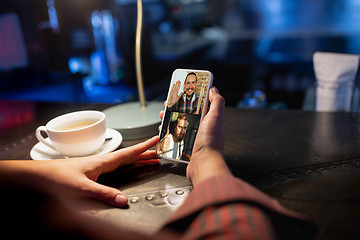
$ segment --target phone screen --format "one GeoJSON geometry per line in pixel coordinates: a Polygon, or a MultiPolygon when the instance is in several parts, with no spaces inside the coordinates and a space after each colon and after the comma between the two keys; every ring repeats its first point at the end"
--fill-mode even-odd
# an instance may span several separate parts
{"type": "Polygon", "coordinates": [[[158,156],[163,158],[188,163],[191,159],[194,143],[203,115],[207,110],[208,102],[208,91],[212,84],[213,77],[212,72],[200,70],[178,69],[173,72],[169,89],[164,115],[160,132],[160,139],[156,149],[158,156]]]}

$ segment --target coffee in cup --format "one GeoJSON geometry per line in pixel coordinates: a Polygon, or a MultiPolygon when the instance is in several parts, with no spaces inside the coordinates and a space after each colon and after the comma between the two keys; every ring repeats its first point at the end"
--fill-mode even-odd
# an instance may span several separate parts
{"type": "Polygon", "coordinates": [[[65,114],[57,117],[49,121],[45,126],[37,127],[36,134],[37,139],[45,145],[59,152],[65,156],[72,157],[77,157],[90,155],[94,153],[104,144],[106,128],[105,114],[99,111],[87,110],[89,111],[81,111],[65,114]],[[48,136],[47,140],[42,136],[41,132],[45,132],[48,136]]]}

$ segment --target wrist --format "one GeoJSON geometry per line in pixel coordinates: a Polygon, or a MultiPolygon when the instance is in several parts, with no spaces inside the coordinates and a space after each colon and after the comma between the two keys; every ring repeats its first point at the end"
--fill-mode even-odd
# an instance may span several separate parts
{"type": "Polygon", "coordinates": [[[220,152],[216,151],[210,151],[200,154],[196,154],[192,156],[192,159],[189,164],[187,168],[187,176],[194,186],[194,187],[205,180],[212,177],[220,175],[232,175],[232,174],[224,160],[223,156],[220,152]]]}
{"type": "Polygon", "coordinates": [[[24,161],[10,160],[0,161],[0,182],[6,185],[11,184],[30,185],[33,180],[33,173],[36,169],[33,165],[33,161],[24,161]]]}

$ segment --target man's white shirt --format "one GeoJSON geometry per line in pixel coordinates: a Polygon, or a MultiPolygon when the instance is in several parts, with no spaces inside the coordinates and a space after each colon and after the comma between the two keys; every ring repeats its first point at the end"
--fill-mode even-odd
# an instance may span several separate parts
{"type": "MultiPolygon", "coordinates": [[[[172,133],[171,135],[170,133],[167,137],[170,141],[169,147],[167,150],[163,150],[162,156],[164,156],[168,158],[180,159],[180,157],[181,157],[184,145],[184,141],[182,140],[179,144],[178,142],[174,142],[172,133]]],[[[165,141],[165,140],[166,139],[162,140],[165,141]]]]}

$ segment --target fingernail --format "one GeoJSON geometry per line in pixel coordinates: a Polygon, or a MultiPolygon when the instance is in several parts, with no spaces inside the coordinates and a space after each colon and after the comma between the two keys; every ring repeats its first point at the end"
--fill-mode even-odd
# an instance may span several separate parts
{"type": "Polygon", "coordinates": [[[129,199],[125,196],[120,194],[118,194],[115,196],[115,200],[114,200],[116,205],[123,206],[127,204],[128,200],[129,199]]]}
{"type": "Polygon", "coordinates": [[[219,93],[219,90],[214,86],[213,85],[212,90],[213,92],[218,93],[219,93]]]}

